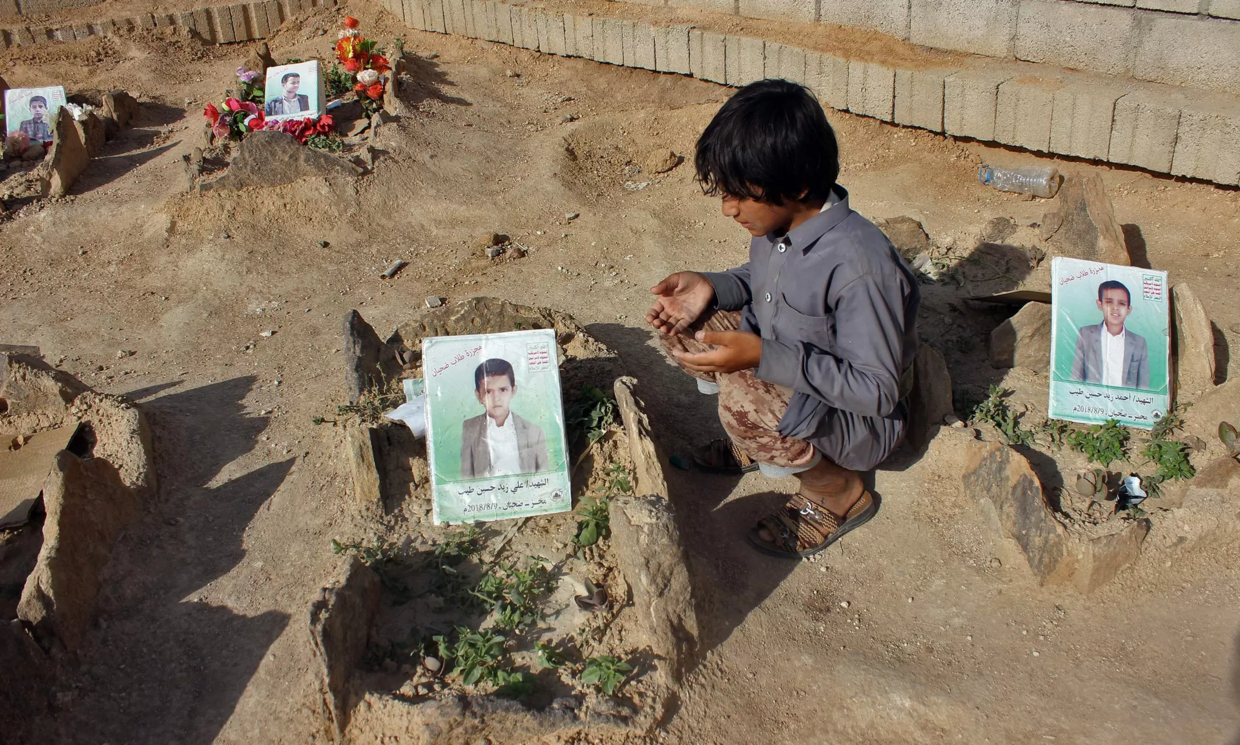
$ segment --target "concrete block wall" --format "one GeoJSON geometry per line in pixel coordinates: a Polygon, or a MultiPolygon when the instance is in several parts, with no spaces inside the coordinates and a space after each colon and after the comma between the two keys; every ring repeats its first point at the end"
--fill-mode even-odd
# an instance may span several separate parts
{"type": "MultiPolygon", "coordinates": [[[[1240,185],[1240,97],[1137,82],[1130,79],[1078,73],[1051,66],[962,57],[959,67],[925,69],[833,54],[743,34],[729,34],[686,25],[649,23],[591,14],[569,14],[489,0],[473,0],[474,18],[511,18],[515,46],[622,66],[688,75],[734,88],[765,77],[779,77],[805,84],[825,106],[906,126],[1043,152],[1127,165],[1229,185],[1240,185]]],[[[434,19],[451,16],[453,0],[378,0],[391,11],[401,10],[412,28],[446,33],[434,19]]],[[[975,26],[1010,25],[999,0],[980,0],[975,26]]],[[[475,37],[494,40],[484,25],[475,37]]],[[[950,0],[925,0],[925,5],[950,4],[950,0]]],[[[920,0],[910,0],[915,15],[920,0]]]]}
{"type": "MultiPolygon", "coordinates": [[[[0,49],[43,43],[81,40],[93,36],[105,36],[133,30],[178,27],[186,28],[210,42],[218,44],[244,42],[264,39],[275,33],[286,20],[321,7],[335,7],[338,0],[254,0],[248,2],[199,8],[189,11],[164,14],[141,13],[134,16],[58,26],[20,26],[0,28],[0,49]]],[[[81,2],[76,5],[65,4],[64,0],[48,0],[47,6],[50,10],[90,5],[94,2],[81,2]]],[[[18,0],[25,12],[34,12],[31,0],[18,0]]],[[[411,0],[404,0],[412,7],[411,0]]]]}
{"type": "Polygon", "coordinates": [[[1012,60],[1028,61],[1161,83],[1240,94],[1240,0],[626,0],[651,5],[674,7],[690,6],[715,12],[800,23],[823,23],[875,31],[922,46],[1012,60]]]}

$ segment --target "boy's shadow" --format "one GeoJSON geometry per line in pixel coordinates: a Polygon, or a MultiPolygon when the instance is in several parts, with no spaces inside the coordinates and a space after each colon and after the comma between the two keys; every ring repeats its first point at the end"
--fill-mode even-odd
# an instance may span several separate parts
{"type": "MultiPolygon", "coordinates": [[[[745,534],[763,516],[783,505],[787,496],[764,493],[729,499],[739,489],[745,490],[741,477],[678,468],[665,461],[662,465],[681,538],[689,554],[689,569],[699,630],[698,659],[728,639],[735,628],[778,587],[800,562],[763,555],[746,544],[745,534]]],[[[691,462],[693,450],[725,434],[719,422],[716,397],[700,394],[693,379],[677,367],[661,350],[652,332],[616,324],[593,324],[587,331],[621,355],[626,372],[639,380],[637,391],[645,405],[653,436],[662,453],[691,462]]],[[[792,491],[789,485],[771,481],[772,487],[792,491]]]]}

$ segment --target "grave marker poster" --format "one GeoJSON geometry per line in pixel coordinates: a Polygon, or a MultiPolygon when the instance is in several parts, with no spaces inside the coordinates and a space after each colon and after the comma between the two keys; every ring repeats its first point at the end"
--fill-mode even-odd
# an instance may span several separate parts
{"type": "Polygon", "coordinates": [[[264,91],[264,113],[267,119],[278,121],[290,119],[317,118],[322,112],[325,101],[325,90],[318,61],[310,61],[273,67],[267,69],[264,91]]]}
{"type": "Polygon", "coordinates": [[[428,445],[435,523],[458,523],[522,517],[566,511],[571,508],[568,456],[555,336],[553,330],[531,330],[494,334],[426,338],[423,342],[423,375],[427,397],[428,445]]]}
{"type": "Polygon", "coordinates": [[[1111,419],[1128,426],[1150,429],[1168,410],[1170,403],[1169,349],[1170,345],[1170,306],[1166,272],[1058,257],[1052,260],[1052,321],[1050,394],[1049,411],[1052,418],[1097,425],[1111,419]]]}
{"type": "Polygon", "coordinates": [[[49,142],[53,140],[53,126],[60,108],[66,103],[66,91],[61,85],[37,88],[17,89],[9,89],[4,92],[4,104],[6,136],[11,135],[19,131],[24,132],[32,142],[49,142]]]}

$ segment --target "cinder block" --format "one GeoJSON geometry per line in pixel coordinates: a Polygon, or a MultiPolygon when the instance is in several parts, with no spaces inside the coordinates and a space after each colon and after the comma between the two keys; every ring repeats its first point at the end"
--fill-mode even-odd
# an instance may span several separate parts
{"type": "Polygon", "coordinates": [[[1090,83],[1068,84],[1055,92],[1052,113],[1050,148],[1051,152],[1077,157],[1099,160],[1106,160],[1108,156],[1116,101],[1127,92],[1126,88],[1090,83]]]}
{"type": "Polygon", "coordinates": [[[779,44],[779,45],[767,43],[767,60],[766,77],[783,79],[805,85],[807,79],[806,72],[806,51],[802,48],[779,44]],[[772,58],[772,48],[775,48],[774,65],[772,58]]]}
{"type": "Polygon", "coordinates": [[[994,140],[1001,143],[1040,152],[1049,152],[1054,95],[1059,86],[1055,84],[1018,78],[1006,81],[999,86],[997,98],[994,140]]]}
{"type": "Polygon", "coordinates": [[[667,72],[687,75],[691,73],[690,62],[689,33],[689,26],[657,26],[653,27],[655,47],[655,69],[662,72],[667,72]]]}
{"type": "MultiPolygon", "coordinates": [[[[189,30],[192,31],[196,30],[196,24],[193,12],[191,11],[179,13],[179,24],[189,30]]],[[[99,29],[97,33],[103,35],[101,22],[98,22],[92,25],[99,29]]]]}
{"type": "MultiPolygon", "coordinates": [[[[138,28],[148,30],[156,28],[153,14],[149,13],[143,13],[133,18],[138,28]]],[[[223,7],[222,12],[231,16],[231,7],[223,7]]],[[[235,37],[234,40],[240,40],[235,37]]]]}
{"type": "Polygon", "coordinates": [[[37,44],[49,41],[51,38],[50,30],[44,26],[32,26],[27,28],[31,36],[30,44],[37,44]]]}
{"type": "Polygon", "coordinates": [[[595,59],[597,50],[594,32],[595,20],[592,16],[574,16],[574,30],[576,38],[576,48],[579,55],[587,59],[595,59]]]}
{"type": "MultiPolygon", "coordinates": [[[[500,18],[501,12],[500,4],[492,0],[485,0],[484,4],[484,13],[486,20],[486,30],[489,35],[484,38],[497,43],[506,43],[502,37],[500,26],[500,18]]],[[[506,9],[503,9],[503,15],[507,14],[506,9]]]]}
{"type": "Polygon", "coordinates": [[[266,13],[269,26],[273,34],[282,26],[284,19],[283,10],[278,0],[266,0],[262,3],[266,13]]]}
{"type": "Polygon", "coordinates": [[[55,41],[64,42],[70,42],[75,40],[71,26],[58,28],[52,30],[52,36],[55,41]]]}
{"type": "Polygon", "coordinates": [[[894,122],[903,125],[917,127],[937,132],[943,132],[944,96],[944,81],[951,71],[939,70],[897,70],[895,76],[894,122]]]}
{"type": "Polygon", "coordinates": [[[907,0],[820,0],[819,21],[823,23],[860,28],[878,31],[900,39],[909,39],[909,9],[907,0]]]}
{"type": "Polygon", "coordinates": [[[472,39],[481,38],[481,33],[479,30],[479,22],[475,15],[475,4],[474,0],[462,0],[463,9],[464,11],[465,29],[464,36],[472,39]]]}
{"type": "Polygon", "coordinates": [[[1066,67],[1121,75],[1130,74],[1130,53],[1137,39],[1136,13],[1125,8],[1089,5],[1061,0],[1021,0],[1014,53],[1021,60],[1054,64],[1066,67]]]}
{"type": "Polygon", "coordinates": [[[848,75],[848,108],[853,113],[872,117],[885,121],[892,121],[894,112],[895,75],[893,70],[878,63],[850,60],[848,75]]]}
{"type": "Polygon", "coordinates": [[[518,6],[504,6],[508,8],[509,16],[509,24],[511,29],[513,41],[513,46],[520,48],[526,48],[524,42],[524,27],[522,17],[525,8],[518,6]]]}
{"type": "Polygon", "coordinates": [[[1013,56],[1019,4],[1018,0],[911,0],[909,41],[913,43],[931,47],[998,57],[1013,56]]]}
{"type": "Polygon", "coordinates": [[[623,65],[623,22],[617,19],[595,17],[594,20],[596,61],[617,65],[623,65]]]}
{"type": "Polygon", "coordinates": [[[463,35],[465,31],[464,4],[462,0],[443,0],[445,21],[447,33],[455,35],[463,35]]]}
{"type": "MultiPolygon", "coordinates": [[[[156,28],[169,28],[177,25],[176,18],[171,14],[155,14],[154,17],[156,28]]],[[[78,28],[75,26],[75,36],[78,32],[78,28]]],[[[244,12],[245,6],[242,6],[243,16],[244,12]]]]}
{"type": "Polygon", "coordinates": [[[31,32],[29,27],[20,26],[12,30],[16,43],[21,46],[26,46],[33,45],[35,42],[34,36],[31,32]]]}
{"type": "MultiPolygon", "coordinates": [[[[98,34],[102,36],[111,36],[115,34],[115,22],[111,19],[105,19],[95,24],[98,28],[98,34]]],[[[194,17],[195,31],[198,20],[197,12],[193,13],[194,17]]],[[[12,30],[10,32],[12,35],[12,30]]]]}
{"type": "Polygon", "coordinates": [[[671,7],[683,7],[723,14],[736,14],[735,0],[667,0],[666,6],[671,7]]]}
{"type": "Polygon", "coordinates": [[[1110,162],[1132,165],[1163,173],[1170,172],[1173,159],[1182,104],[1181,97],[1140,90],[1120,97],[1116,103],[1108,156],[1110,162]]]}
{"type": "Polygon", "coordinates": [[[1137,8],[1195,15],[1199,12],[1199,4],[1198,0],[1136,0],[1135,4],[1137,8]]]}
{"type": "Polygon", "coordinates": [[[545,53],[549,53],[551,42],[549,36],[550,32],[549,23],[550,14],[539,10],[533,10],[532,13],[534,17],[536,31],[539,41],[539,49],[545,53]]]}
{"type": "Polygon", "coordinates": [[[217,43],[221,44],[234,42],[237,40],[234,34],[231,14],[227,6],[216,6],[208,9],[212,17],[212,26],[215,31],[215,38],[217,43]]]}
{"type": "Polygon", "coordinates": [[[440,0],[424,0],[424,16],[427,22],[427,30],[439,33],[447,33],[446,26],[446,21],[443,4],[440,0]]]}
{"type": "Polygon", "coordinates": [[[640,21],[629,21],[621,28],[624,35],[624,59],[625,67],[635,67],[643,69],[655,69],[656,56],[655,51],[655,27],[640,21]]]}
{"type": "MultiPolygon", "coordinates": [[[[251,4],[248,8],[248,12],[253,20],[255,34],[258,39],[267,39],[271,34],[272,30],[268,23],[266,12],[261,1],[251,4]]],[[[192,23],[192,14],[189,19],[192,23]]]]}
{"type": "Polygon", "coordinates": [[[849,61],[843,58],[811,51],[805,51],[805,84],[814,94],[821,104],[839,110],[848,110],[849,90],[849,61]]]}
{"type": "Polygon", "coordinates": [[[1135,7],[1135,0],[1076,0],[1079,2],[1083,2],[1102,5],[1110,5],[1128,7],[1135,7]]]}
{"type": "Polygon", "coordinates": [[[758,18],[807,23],[811,23],[817,20],[818,3],[814,0],[739,0],[739,15],[750,18],[758,18]]]}
{"type": "Polygon", "coordinates": [[[692,74],[697,78],[726,85],[726,37],[722,34],[694,29],[690,33],[690,59],[692,74]]]}
{"type": "Polygon", "coordinates": [[[565,13],[563,18],[565,33],[565,39],[566,55],[574,57],[590,57],[592,49],[588,47],[583,49],[581,42],[580,31],[578,27],[583,21],[589,21],[589,17],[583,18],[570,14],[565,13]]]}
{"type": "MultiPolygon", "coordinates": [[[[510,7],[502,2],[498,2],[494,4],[495,14],[495,21],[497,40],[501,43],[510,45],[514,45],[514,32],[512,24],[512,16],[510,7]]],[[[427,20],[429,26],[429,17],[427,20]]]]}
{"type": "Polygon", "coordinates": [[[763,78],[765,67],[765,42],[761,39],[747,37],[727,36],[726,41],[725,63],[726,85],[740,87],[763,78]]]}
{"type": "Polygon", "coordinates": [[[1211,16],[1223,18],[1240,20],[1240,0],[1210,0],[1209,10],[1208,11],[1211,16]]]}
{"type": "Polygon", "coordinates": [[[1011,78],[1012,74],[967,70],[947,76],[944,82],[944,130],[946,134],[975,138],[981,140],[992,140],[994,136],[998,91],[1000,84],[1011,78]]]}
{"type": "Polygon", "coordinates": [[[228,7],[231,15],[234,33],[237,41],[248,41],[254,38],[252,31],[248,25],[245,10],[245,6],[241,4],[236,4],[228,7]]]}
{"type": "Polygon", "coordinates": [[[522,27],[522,39],[524,47],[537,52],[540,48],[538,42],[536,12],[534,9],[526,7],[520,15],[522,27]]]}
{"type": "Polygon", "coordinates": [[[548,14],[547,24],[548,30],[548,38],[551,46],[548,51],[552,54],[563,56],[567,56],[567,34],[564,22],[564,17],[562,13],[557,13],[553,14],[548,14]]]}
{"type": "Polygon", "coordinates": [[[1225,185],[1240,185],[1240,105],[1235,104],[1211,106],[1207,103],[1195,102],[1185,107],[1181,113],[1171,170],[1176,175],[1202,179],[1225,185]]]}
{"type": "Polygon", "coordinates": [[[88,25],[82,24],[73,27],[74,39],[80,41],[88,39],[91,34],[88,25]]]}
{"type": "Polygon", "coordinates": [[[1219,90],[1240,94],[1240,23],[1213,19],[1185,18],[1163,15],[1151,15],[1143,25],[1137,50],[1133,75],[1139,79],[1170,84],[1219,90]]]}
{"type": "Polygon", "coordinates": [[[402,5],[406,25],[414,29],[424,31],[428,30],[424,14],[424,4],[419,0],[398,0],[402,5]]]}

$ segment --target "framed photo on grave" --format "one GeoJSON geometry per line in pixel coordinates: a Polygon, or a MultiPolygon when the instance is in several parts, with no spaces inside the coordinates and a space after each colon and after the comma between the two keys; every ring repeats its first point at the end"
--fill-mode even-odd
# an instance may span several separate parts
{"type": "Polygon", "coordinates": [[[423,376],[427,398],[427,438],[433,500],[433,517],[436,524],[494,520],[560,512],[572,509],[568,455],[558,363],[558,349],[554,331],[547,329],[492,334],[427,338],[423,340],[423,376]]]}
{"type": "Polygon", "coordinates": [[[4,102],[6,137],[20,131],[25,132],[32,142],[52,142],[56,117],[66,102],[65,90],[61,85],[37,88],[9,89],[5,91],[4,102]]]}
{"type": "Polygon", "coordinates": [[[264,114],[268,120],[281,121],[291,119],[316,118],[322,113],[325,102],[325,89],[318,61],[312,60],[293,64],[272,67],[267,70],[264,91],[264,114]]]}
{"type": "Polygon", "coordinates": [[[1113,419],[1126,426],[1150,429],[1168,410],[1170,403],[1170,306],[1166,272],[1059,257],[1052,260],[1052,318],[1049,417],[1088,424],[1100,424],[1113,419]]]}

